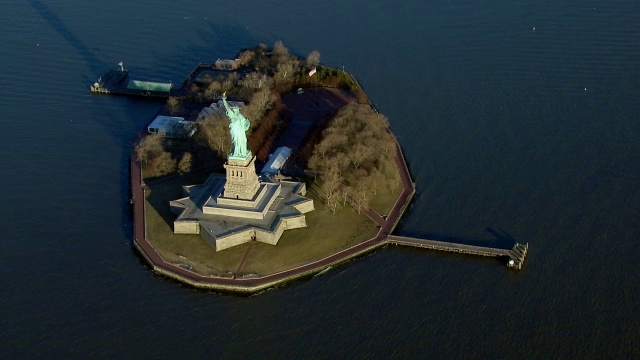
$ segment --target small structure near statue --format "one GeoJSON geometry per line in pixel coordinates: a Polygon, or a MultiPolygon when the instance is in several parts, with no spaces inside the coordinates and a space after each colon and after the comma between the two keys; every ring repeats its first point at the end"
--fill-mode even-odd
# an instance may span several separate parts
{"type": "Polygon", "coordinates": [[[237,59],[217,59],[215,63],[214,64],[216,69],[221,70],[235,70],[239,68],[240,66],[240,61],[237,59]]]}
{"type": "Polygon", "coordinates": [[[187,121],[182,117],[158,115],[147,128],[148,134],[158,134],[163,137],[167,138],[186,139],[191,137],[196,132],[196,127],[193,122],[187,121]]]}
{"type": "Polygon", "coordinates": [[[249,121],[241,114],[237,106],[230,106],[223,94],[222,100],[230,121],[230,129],[233,147],[225,165],[226,175],[212,174],[203,184],[182,187],[186,197],[170,202],[171,210],[178,215],[174,223],[174,234],[199,234],[217,251],[252,241],[258,241],[276,245],[284,230],[306,227],[305,213],[314,210],[313,200],[304,197],[307,188],[304,183],[289,181],[274,181],[266,177],[259,178],[255,169],[255,158],[247,148],[245,131],[249,129],[249,121]]]}

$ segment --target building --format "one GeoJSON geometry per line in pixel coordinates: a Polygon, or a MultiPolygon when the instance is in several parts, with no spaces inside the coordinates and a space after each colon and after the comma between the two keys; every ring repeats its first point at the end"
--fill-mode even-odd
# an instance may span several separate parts
{"type": "Polygon", "coordinates": [[[127,85],[127,89],[130,90],[135,91],[141,94],[156,95],[160,95],[169,96],[170,93],[173,87],[172,83],[165,83],[155,82],[136,80],[129,80],[127,85]]]}
{"type": "Polygon", "coordinates": [[[268,175],[275,174],[279,172],[282,168],[288,159],[291,154],[291,148],[285,147],[278,147],[274,153],[269,156],[269,159],[263,168],[260,174],[268,175]]]}
{"type": "Polygon", "coordinates": [[[163,137],[168,138],[186,139],[191,137],[196,131],[195,123],[187,121],[182,117],[178,117],[159,115],[152,122],[148,127],[148,133],[153,134],[158,134],[163,137]]]}
{"type": "Polygon", "coordinates": [[[239,68],[240,66],[239,59],[218,59],[215,63],[215,68],[219,70],[235,70],[239,68]]]}

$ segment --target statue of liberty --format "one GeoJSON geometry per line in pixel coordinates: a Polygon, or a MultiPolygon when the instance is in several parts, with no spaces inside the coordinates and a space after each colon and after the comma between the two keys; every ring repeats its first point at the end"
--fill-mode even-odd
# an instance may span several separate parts
{"type": "Polygon", "coordinates": [[[230,121],[229,125],[233,148],[229,156],[235,158],[245,159],[250,155],[250,151],[247,148],[247,140],[245,132],[249,129],[250,123],[240,112],[239,108],[234,106],[230,106],[226,100],[226,92],[224,92],[222,98],[226,111],[226,113],[230,121]]]}

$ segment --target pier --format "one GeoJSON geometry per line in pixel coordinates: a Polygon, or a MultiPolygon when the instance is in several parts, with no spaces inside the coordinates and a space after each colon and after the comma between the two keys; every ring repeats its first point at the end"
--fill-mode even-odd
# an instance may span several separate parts
{"type": "Polygon", "coordinates": [[[129,79],[128,70],[124,68],[123,63],[121,62],[115,67],[108,71],[93,84],[89,87],[93,93],[114,94],[128,95],[149,97],[162,98],[167,98],[172,95],[173,85],[171,82],[167,83],[136,80],[129,79]]]}
{"type": "Polygon", "coordinates": [[[386,240],[389,244],[416,247],[450,252],[490,257],[497,257],[508,258],[507,265],[510,268],[520,270],[528,252],[528,244],[522,244],[516,243],[511,249],[470,245],[452,242],[394,235],[388,235],[386,240]]]}

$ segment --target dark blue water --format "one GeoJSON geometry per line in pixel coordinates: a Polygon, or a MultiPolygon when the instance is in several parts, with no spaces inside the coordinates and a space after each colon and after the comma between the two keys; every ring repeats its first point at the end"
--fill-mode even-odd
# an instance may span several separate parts
{"type": "Polygon", "coordinates": [[[2,150],[0,285],[0,354],[3,358],[234,357],[511,358],[632,358],[640,356],[639,274],[640,134],[640,3],[636,1],[431,1],[415,4],[393,1],[298,1],[275,5],[259,1],[220,3],[192,1],[84,1],[4,0],[0,5],[0,117],[3,125],[2,150]],[[324,64],[347,69],[357,76],[376,105],[387,117],[405,152],[419,192],[398,231],[467,238],[492,238],[489,229],[502,229],[532,249],[522,272],[511,272],[497,261],[445,253],[389,248],[330,271],[324,275],[248,298],[196,291],[152,274],[132,250],[131,220],[128,205],[128,157],[130,141],[158,110],[160,103],[123,97],[91,95],[87,87],[107,68],[123,60],[134,77],[178,83],[197,63],[233,56],[240,48],[281,39],[297,55],[319,49],[324,64]]]}

